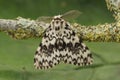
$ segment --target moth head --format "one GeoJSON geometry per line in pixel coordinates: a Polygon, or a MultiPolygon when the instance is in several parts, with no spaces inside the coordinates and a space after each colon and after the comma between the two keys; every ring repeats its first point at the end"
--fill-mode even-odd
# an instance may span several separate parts
{"type": "Polygon", "coordinates": [[[51,20],[51,24],[56,31],[61,30],[59,29],[63,28],[63,25],[65,21],[64,20],[63,18],[62,20],[62,15],[56,15],[58,16],[54,16],[52,22],[51,20]]]}

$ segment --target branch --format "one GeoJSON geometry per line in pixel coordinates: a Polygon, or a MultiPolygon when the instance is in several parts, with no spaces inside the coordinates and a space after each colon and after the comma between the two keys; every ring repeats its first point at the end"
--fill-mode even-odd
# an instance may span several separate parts
{"type": "MultiPolygon", "coordinates": [[[[99,24],[95,26],[83,26],[79,24],[76,23],[72,24],[75,31],[77,32],[78,36],[82,37],[84,40],[88,41],[92,41],[96,42],[94,41],[105,42],[103,41],[108,42],[120,42],[120,8],[119,10],[120,6],[120,1],[118,0],[106,0],[107,6],[109,10],[114,12],[114,15],[116,22],[108,24],[108,23],[103,24],[99,24]]],[[[34,37],[41,37],[42,34],[45,28],[46,29],[48,25],[48,24],[44,22],[39,22],[35,20],[32,20],[19,17],[19,18],[13,20],[9,19],[0,19],[0,31],[4,31],[8,33],[8,34],[14,38],[19,39],[24,39],[34,37]]]]}
{"type": "Polygon", "coordinates": [[[43,22],[38,22],[34,20],[27,19],[20,17],[18,17],[18,18],[14,20],[8,19],[0,19],[0,31],[4,31],[8,33],[11,37],[18,39],[23,39],[33,37],[40,37],[44,30],[42,29],[45,29],[41,26],[45,26],[47,25],[43,22]]]}

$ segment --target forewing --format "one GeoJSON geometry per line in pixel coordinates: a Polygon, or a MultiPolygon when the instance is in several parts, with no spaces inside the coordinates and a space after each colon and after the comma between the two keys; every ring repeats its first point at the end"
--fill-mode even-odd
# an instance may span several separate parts
{"type": "Polygon", "coordinates": [[[83,66],[81,65],[87,65],[92,64],[93,58],[92,60],[92,55],[90,51],[86,45],[82,42],[81,38],[79,38],[76,34],[70,27],[70,25],[65,24],[69,27],[68,28],[66,27],[63,31],[64,35],[63,33],[63,39],[66,44],[66,46],[64,50],[64,52],[63,59],[65,63],[70,63],[71,64],[83,66]]]}
{"type": "Polygon", "coordinates": [[[47,28],[45,32],[43,34],[42,42],[40,44],[35,54],[34,61],[34,66],[38,69],[45,69],[50,68],[54,66],[60,62],[60,58],[59,51],[56,49],[54,43],[55,45],[56,40],[56,36],[54,35],[55,33],[53,32],[55,31],[50,28],[47,28]]]}

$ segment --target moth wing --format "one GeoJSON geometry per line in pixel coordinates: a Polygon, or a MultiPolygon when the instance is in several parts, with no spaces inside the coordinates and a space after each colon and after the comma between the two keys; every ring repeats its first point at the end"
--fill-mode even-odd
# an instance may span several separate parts
{"type": "Polygon", "coordinates": [[[64,31],[63,39],[66,44],[66,47],[64,51],[63,60],[65,63],[70,63],[71,64],[83,66],[81,65],[87,65],[92,64],[93,61],[91,52],[90,51],[86,45],[82,42],[81,38],[78,37],[72,29],[68,28],[64,29],[66,30],[62,30],[64,31]]]}
{"type": "Polygon", "coordinates": [[[42,41],[37,49],[37,50],[34,57],[34,66],[38,69],[45,69],[50,68],[56,65],[57,64],[59,64],[60,60],[60,56],[59,58],[60,54],[59,56],[59,51],[55,49],[55,45],[54,45],[56,41],[55,36],[55,35],[51,34],[55,32],[52,30],[49,29],[51,28],[46,28],[48,29],[44,32],[43,36],[42,41]]]}
{"type": "Polygon", "coordinates": [[[70,11],[69,11],[63,14],[62,17],[64,19],[67,21],[69,21],[69,20],[77,18],[80,14],[81,14],[83,13],[77,10],[72,10],[70,11]]]}
{"type": "Polygon", "coordinates": [[[37,19],[36,21],[40,22],[44,22],[48,23],[54,18],[52,17],[46,16],[42,16],[38,18],[37,19]]]}

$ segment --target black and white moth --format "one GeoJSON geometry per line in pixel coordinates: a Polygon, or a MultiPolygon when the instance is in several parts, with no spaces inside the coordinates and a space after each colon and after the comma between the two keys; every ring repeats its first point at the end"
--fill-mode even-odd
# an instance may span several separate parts
{"type": "MultiPolygon", "coordinates": [[[[72,30],[72,25],[71,25],[63,19],[65,17],[63,16],[69,15],[71,18],[71,16],[75,16],[78,14],[76,14],[76,10],[72,10],[74,11],[71,11],[63,15],[54,16],[51,21],[48,28],[46,28],[43,34],[43,36],[42,41],[37,49],[37,51],[35,53],[34,60],[34,64],[35,68],[40,69],[47,69],[52,67],[58,64],[62,61],[65,63],[66,63],[82,66],[92,64],[93,58],[92,60],[92,55],[89,49],[76,34],[74,30],[72,30]],[[74,12],[75,14],[73,14],[74,12]]],[[[50,19],[49,17],[48,19],[50,19]]]]}

